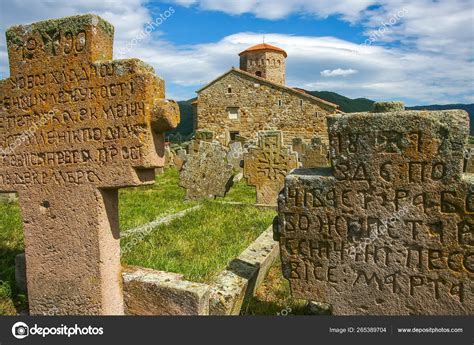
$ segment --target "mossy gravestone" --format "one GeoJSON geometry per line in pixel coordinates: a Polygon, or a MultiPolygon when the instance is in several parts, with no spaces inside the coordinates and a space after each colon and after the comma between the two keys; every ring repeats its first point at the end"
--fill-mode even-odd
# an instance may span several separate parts
{"type": "Polygon", "coordinates": [[[427,112],[405,111],[386,113],[363,113],[328,117],[332,168],[297,169],[285,179],[285,188],[279,196],[279,216],[275,235],[280,240],[283,274],[290,281],[293,297],[332,304],[333,314],[423,314],[432,315],[459,314],[472,315],[474,311],[474,175],[463,173],[463,153],[469,129],[468,114],[461,110],[427,112]]]}
{"type": "Polygon", "coordinates": [[[176,103],[164,101],[164,82],[155,76],[152,68],[136,59],[112,61],[113,26],[95,15],[83,15],[10,28],[6,33],[10,66],[10,78],[0,81],[0,136],[2,145],[0,153],[0,192],[18,192],[23,218],[30,314],[123,314],[119,237],[117,189],[123,187],[154,183],[154,168],[163,165],[164,141],[162,132],[176,126],[179,116],[176,103]]]}

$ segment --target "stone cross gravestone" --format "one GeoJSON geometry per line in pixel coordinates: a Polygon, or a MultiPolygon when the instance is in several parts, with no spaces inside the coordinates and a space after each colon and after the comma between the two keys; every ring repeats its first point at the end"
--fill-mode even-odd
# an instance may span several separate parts
{"type": "Polygon", "coordinates": [[[7,42],[10,66],[10,78],[0,81],[0,192],[18,192],[24,224],[24,234],[30,314],[123,314],[118,217],[118,188],[154,183],[154,167],[162,166],[164,137],[161,132],[175,127],[180,118],[176,103],[164,101],[164,82],[156,77],[151,67],[136,59],[112,61],[113,25],[94,15],[82,15],[9,28],[7,32],[7,42]]]}
{"type": "Polygon", "coordinates": [[[327,145],[322,142],[320,138],[312,138],[311,144],[305,146],[301,159],[302,167],[306,168],[319,167],[325,167],[329,166],[329,162],[328,155],[329,154],[327,145]]]}
{"type": "Polygon", "coordinates": [[[281,131],[260,131],[258,134],[258,146],[250,146],[248,153],[244,153],[244,176],[247,180],[247,183],[256,187],[257,197],[257,204],[275,205],[277,201],[278,192],[283,188],[285,176],[293,169],[298,167],[297,153],[293,152],[290,147],[284,147],[282,133],[281,131]]]}
{"type": "MultiPolygon", "coordinates": [[[[200,141],[198,150],[194,154],[189,154],[180,174],[180,186],[186,189],[186,200],[195,200],[203,198],[214,198],[218,196],[223,197],[232,185],[233,171],[232,165],[228,164],[226,160],[227,151],[223,146],[216,142],[212,142],[200,141]]],[[[191,146],[197,146],[193,142],[191,146]]]]}
{"type": "Polygon", "coordinates": [[[328,117],[332,168],[298,169],[286,178],[284,191],[279,196],[279,215],[275,236],[280,240],[283,274],[290,282],[293,297],[332,304],[333,314],[434,314],[474,314],[473,284],[474,270],[474,175],[463,174],[463,150],[468,137],[468,114],[460,110],[423,112],[363,113],[328,117]]]}
{"type": "Polygon", "coordinates": [[[241,142],[234,142],[229,145],[229,150],[227,155],[227,159],[228,163],[232,165],[235,171],[240,173],[243,169],[242,164],[244,152],[241,142]]]}
{"type": "Polygon", "coordinates": [[[177,170],[180,171],[181,171],[184,164],[187,158],[187,154],[185,149],[178,149],[174,155],[174,164],[177,170]]]}

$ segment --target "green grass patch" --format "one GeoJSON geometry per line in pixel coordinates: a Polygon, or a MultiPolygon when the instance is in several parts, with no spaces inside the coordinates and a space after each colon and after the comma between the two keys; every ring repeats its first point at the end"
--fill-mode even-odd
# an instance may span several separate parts
{"type": "Polygon", "coordinates": [[[218,198],[215,200],[220,201],[243,202],[243,203],[254,204],[256,203],[256,191],[254,186],[248,186],[243,178],[242,180],[234,184],[224,198],[218,198]]]}
{"type": "MultiPolygon", "coordinates": [[[[275,214],[275,211],[258,209],[250,205],[233,205],[210,201],[202,201],[203,207],[199,210],[193,211],[167,225],[159,226],[133,246],[131,250],[122,254],[123,264],[136,265],[185,274],[186,279],[202,282],[210,280],[234,258],[238,255],[270,225],[275,214]]],[[[124,231],[194,206],[200,203],[184,201],[185,190],[179,186],[179,174],[176,169],[167,169],[165,173],[157,176],[155,185],[122,189],[119,194],[120,229],[124,231]]],[[[13,315],[27,308],[27,297],[16,289],[14,273],[15,269],[15,256],[24,251],[23,238],[23,227],[20,209],[17,203],[0,205],[0,315],[13,315]]],[[[252,204],[256,201],[255,189],[246,185],[244,181],[240,181],[232,187],[226,198],[218,198],[217,201],[231,201],[252,204]]],[[[121,239],[122,248],[126,247],[135,237],[121,239]]]]}
{"type": "Polygon", "coordinates": [[[135,235],[122,240],[122,248],[128,248],[136,236],[140,239],[133,245],[133,249],[124,251],[122,255],[122,260],[124,264],[140,266],[183,274],[186,279],[197,282],[209,282],[266,229],[271,223],[276,213],[272,210],[262,210],[253,206],[241,205],[230,205],[208,201],[204,201],[202,208],[191,212],[167,225],[159,226],[144,236],[135,235]]]}
{"type": "Polygon", "coordinates": [[[155,185],[120,189],[119,194],[120,225],[121,231],[139,226],[170,214],[172,214],[196,205],[196,202],[184,202],[185,190],[178,186],[179,180],[179,172],[175,169],[167,169],[164,173],[156,177],[155,185]]]}
{"type": "Polygon", "coordinates": [[[0,315],[14,315],[20,310],[26,309],[26,297],[16,289],[15,282],[15,256],[23,251],[23,227],[20,208],[18,204],[15,203],[11,204],[0,204],[0,315]]]}

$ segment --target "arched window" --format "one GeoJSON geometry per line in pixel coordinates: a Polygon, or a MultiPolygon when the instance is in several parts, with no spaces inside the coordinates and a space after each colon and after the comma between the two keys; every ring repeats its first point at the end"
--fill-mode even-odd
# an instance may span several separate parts
{"type": "Polygon", "coordinates": [[[267,59],[266,62],[267,65],[271,64],[270,63],[270,59],[267,59]]]}
{"type": "Polygon", "coordinates": [[[280,66],[281,65],[281,61],[279,60],[277,60],[277,64],[280,66]]]}

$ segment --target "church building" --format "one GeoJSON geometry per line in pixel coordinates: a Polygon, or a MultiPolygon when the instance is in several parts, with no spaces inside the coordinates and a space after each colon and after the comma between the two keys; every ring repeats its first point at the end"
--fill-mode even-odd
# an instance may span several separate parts
{"type": "Polygon", "coordinates": [[[293,138],[297,137],[308,143],[315,136],[320,137],[323,141],[327,141],[327,131],[326,116],[338,112],[337,105],[313,96],[301,89],[285,86],[287,53],[282,49],[272,45],[263,43],[251,47],[240,53],[240,68],[232,68],[197,91],[195,129],[202,129],[214,131],[217,140],[226,145],[238,136],[248,140],[256,138],[256,134],[259,130],[274,129],[283,131],[285,144],[291,144],[293,138]]]}

